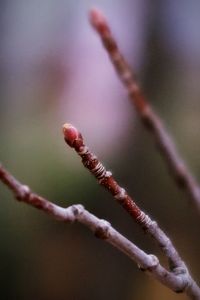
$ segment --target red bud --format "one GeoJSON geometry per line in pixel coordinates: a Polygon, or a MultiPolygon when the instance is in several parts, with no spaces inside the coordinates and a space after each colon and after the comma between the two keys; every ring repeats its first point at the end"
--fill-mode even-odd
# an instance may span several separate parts
{"type": "Polygon", "coordinates": [[[63,132],[65,140],[69,146],[73,147],[74,141],[80,139],[81,137],[80,133],[79,132],[73,125],[66,123],[63,126],[63,132]]]}
{"type": "Polygon", "coordinates": [[[89,18],[90,22],[95,29],[102,34],[104,34],[109,31],[109,30],[106,19],[103,14],[99,9],[95,8],[94,8],[90,10],[89,14],[89,18]]]}

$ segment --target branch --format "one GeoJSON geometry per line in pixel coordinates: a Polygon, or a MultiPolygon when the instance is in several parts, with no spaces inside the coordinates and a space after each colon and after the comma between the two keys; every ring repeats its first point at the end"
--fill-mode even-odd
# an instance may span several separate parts
{"type": "Polygon", "coordinates": [[[84,143],[82,135],[75,127],[70,124],[63,124],[63,132],[65,141],[70,147],[74,148],[77,153],[82,159],[83,164],[91,173],[96,178],[100,185],[104,186],[114,197],[114,198],[131,216],[142,228],[145,232],[151,236],[157,243],[165,255],[168,259],[171,272],[171,274],[176,274],[177,271],[183,274],[189,274],[187,268],[185,264],[180,257],[176,249],[173,245],[171,241],[165,233],[161,230],[156,222],[151,220],[149,216],[140,209],[135,202],[127,193],[117,182],[112,175],[111,171],[107,171],[100,161],[98,159],[89,149],[84,143]]]}
{"type": "Polygon", "coordinates": [[[177,151],[175,144],[164,126],[162,121],[152,108],[145,98],[128,64],[121,53],[115,40],[112,34],[108,23],[105,17],[101,11],[97,9],[92,9],[89,16],[91,24],[99,35],[115,69],[120,79],[126,88],[130,98],[134,105],[146,129],[150,132],[154,138],[162,156],[168,167],[178,186],[186,190],[195,205],[200,212],[200,188],[195,179],[188,169],[177,151]]]}
{"type": "Polygon", "coordinates": [[[167,271],[164,267],[161,266],[157,257],[146,253],[122,235],[111,226],[111,224],[104,220],[98,218],[89,212],[81,205],[74,205],[67,208],[63,208],[52,203],[40,196],[32,192],[28,186],[22,184],[14,177],[0,164],[0,180],[11,190],[18,201],[22,201],[37,208],[50,215],[55,219],[65,222],[74,222],[76,221],[88,227],[95,235],[97,237],[104,240],[118,249],[126,255],[132,260],[137,263],[140,269],[147,272],[164,285],[176,292],[185,292],[193,299],[200,299],[200,290],[194,281],[187,272],[183,272],[179,269],[177,269],[176,273],[167,271]]]}
{"type": "Polygon", "coordinates": [[[75,127],[67,123],[63,125],[63,130],[64,138],[66,142],[70,147],[74,148],[78,155],[82,158],[82,162],[85,167],[95,176],[100,185],[104,187],[113,195],[115,200],[120,204],[143,229],[146,232],[157,242],[168,259],[169,259],[170,267],[172,269],[179,267],[186,268],[175,248],[169,239],[165,234],[158,226],[156,222],[151,220],[149,216],[140,209],[135,202],[127,193],[118,183],[114,178],[111,172],[106,170],[105,168],[95,155],[91,152],[87,146],[85,146],[83,138],[81,134],[75,127]]]}

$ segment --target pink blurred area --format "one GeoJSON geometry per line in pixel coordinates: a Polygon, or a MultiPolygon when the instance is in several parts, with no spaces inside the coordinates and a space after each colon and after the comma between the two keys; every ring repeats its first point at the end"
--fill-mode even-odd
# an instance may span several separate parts
{"type": "MultiPolygon", "coordinates": [[[[54,114],[51,124],[55,122],[54,118],[60,118],[60,122],[71,122],[80,128],[87,136],[88,141],[101,154],[110,155],[116,147],[120,150],[127,138],[130,128],[134,123],[134,113],[126,99],[126,92],[120,83],[99,40],[89,24],[88,19],[88,10],[91,5],[91,1],[79,2],[75,5],[72,1],[50,3],[44,2],[25,3],[11,2],[4,7],[4,41],[2,49],[3,57],[1,64],[7,75],[8,90],[6,91],[8,100],[14,111],[20,106],[21,110],[38,110],[43,106],[53,105],[54,114]]],[[[128,4],[116,1],[114,10],[111,2],[100,2],[95,4],[100,5],[113,25],[113,31],[129,61],[133,60],[137,72],[142,65],[142,58],[144,57],[145,29],[144,22],[147,9],[142,1],[134,1],[128,4]]]]}

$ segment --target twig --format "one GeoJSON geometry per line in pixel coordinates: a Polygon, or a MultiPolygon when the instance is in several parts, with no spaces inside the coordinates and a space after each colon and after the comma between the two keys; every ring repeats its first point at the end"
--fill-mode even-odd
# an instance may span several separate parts
{"type": "Polygon", "coordinates": [[[99,35],[105,48],[107,51],[113,65],[120,79],[128,91],[129,96],[135,107],[144,125],[152,134],[154,138],[162,156],[166,163],[178,186],[185,189],[190,196],[195,206],[200,210],[200,187],[193,176],[188,169],[177,151],[175,144],[164,126],[162,121],[152,108],[145,98],[128,64],[121,53],[115,40],[112,34],[108,23],[105,17],[101,11],[97,9],[91,9],[89,17],[92,25],[99,35]]]}
{"type": "Polygon", "coordinates": [[[95,176],[98,181],[100,185],[104,186],[114,197],[115,199],[148,234],[154,238],[165,254],[169,261],[171,270],[178,267],[186,268],[183,262],[169,239],[165,234],[158,226],[156,222],[151,220],[149,216],[140,209],[135,202],[127,193],[117,182],[114,178],[111,172],[106,170],[105,168],[95,155],[91,152],[87,146],[85,146],[83,138],[81,134],[75,127],[70,124],[63,124],[63,130],[64,138],[66,142],[70,147],[74,148],[78,155],[82,158],[82,162],[85,167],[95,176]]]}
{"type": "Polygon", "coordinates": [[[98,159],[89,149],[84,143],[82,135],[75,127],[67,123],[63,125],[63,130],[64,138],[66,142],[70,147],[74,148],[78,155],[82,158],[82,162],[85,167],[95,176],[98,181],[100,185],[104,186],[114,197],[117,201],[132,217],[144,230],[147,233],[155,240],[165,255],[168,259],[170,269],[172,273],[176,274],[177,271],[183,274],[188,272],[187,268],[184,262],[183,262],[168,236],[161,230],[156,222],[151,220],[150,217],[141,210],[123,188],[119,186],[119,185],[112,175],[111,171],[107,171],[100,161],[98,159]]]}
{"type": "Polygon", "coordinates": [[[146,271],[164,285],[176,292],[185,292],[192,299],[200,299],[200,290],[194,281],[190,276],[188,272],[183,272],[179,269],[176,270],[176,273],[167,271],[164,267],[161,266],[157,257],[151,254],[147,254],[113,228],[107,221],[98,218],[89,212],[81,205],[74,205],[67,208],[63,208],[52,203],[40,196],[32,192],[29,187],[21,183],[14,177],[0,164],[0,179],[13,193],[17,200],[22,201],[39,209],[56,219],[65,222],[74,222],[76,221],[84,225],[94,232],[95,236],[106,241],[118,249],[126,255],[132,260],[136,262],[141,270],[146,271]]]}

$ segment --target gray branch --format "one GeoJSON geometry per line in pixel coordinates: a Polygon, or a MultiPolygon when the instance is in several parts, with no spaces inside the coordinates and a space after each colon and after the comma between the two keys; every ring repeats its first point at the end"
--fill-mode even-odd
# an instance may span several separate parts
{"type": "Polygon", "coordinates": [[[141,270],[145,271],[167,287],[176,292],[185,292],[190,298],[195,300],[200,299],[200,289],[185,268],[177,268],[172,271],[169,271],[162,266],[156,256],[146,253],[129,240],[122,235],[111,226],[111,224],[104,220],[98,218],[87,210],[81,205],[75,205],[65,208],[59,206],[32,192],[28,186],[22,184],[1,165],[0,166],[0,179],[13,193],[16,199],[24,202],[37,208],[50,215],[55,219],[65,222],[78,222],[89,228],[95,235],[97,237],[104,240],[115,247],[126,255],[138,265],[141,270]]]}

